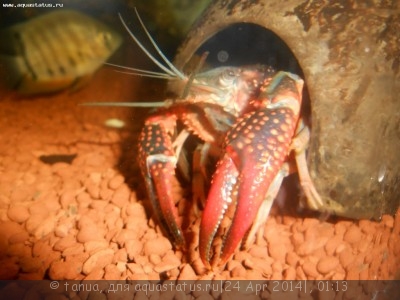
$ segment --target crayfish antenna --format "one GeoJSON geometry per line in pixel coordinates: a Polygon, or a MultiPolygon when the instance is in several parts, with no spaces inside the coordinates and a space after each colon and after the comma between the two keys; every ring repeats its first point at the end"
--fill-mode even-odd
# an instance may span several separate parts
{"type": "Polygon", "coordinates": [[[170,102],[168,101],[164,101],[160,102],[92,102],[82,103],[78,105],[89,106],[94,106],[113,107],[132,107],[147,108],[164,107],[168,107],[170,102]]]}
{"type": "MultiPolygon", "coordinates": [[[[158,46],[152,37],[142,21],[136,8],[135,7],[135,12],[140,23],[144,31],[158,54],[167,65],[167,67],[157,60],[143,45],[139,40],[132,32],[122,17],[119,12],[119,17],[123,25],[129,34],[136,43],[149,58],[162,70],[166,73],[164,78],[168,78],[168,74],[170,79],[174,78],[178,78],[182,80],[186,80],[188,78],[174,66],[163,53],[158,46]]],[[[145,71],[141,70],[137,69],[137,71],[145,71]]],[[[142,72],[147,73],[148,71],[142,72]]],[[[158,73],[161,74],[163,73],[158,73]]]]}
{"type": "Polygon", "coordinates": [[[189,94],[190,88],[195,78],[196,74],[198,74],[200,70],[203,66],[209,54],[209,52],[207,51],[203,53],[195,69],[190,76],[184,88],[182,96],[182,99],[185,99],[189,94]]]}
{"type": "Polygon", "coordinates": [[[129,67],[121,65],[110,63],[106,63],[104,64],[122,69],[130,70],[128,71],[122,71],[116,70],[116,72],[145,77],[153,78],[157,78],[171,80],[176,79],[176,77],[172,77],[169,75],[164,73],[153,71],[145,70],[137,68],[129,67]]]}

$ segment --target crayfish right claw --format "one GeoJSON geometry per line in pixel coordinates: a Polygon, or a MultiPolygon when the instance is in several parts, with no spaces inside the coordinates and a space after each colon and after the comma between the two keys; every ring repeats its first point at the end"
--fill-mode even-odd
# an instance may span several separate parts
{"type": "Polygon", "coordinates": [[[145,181],[149,197],[156,214],[163,226],[173,238],[176,246],[181,246],[185,243],[181,228],[177,223],[178,218],[178,214],[173,195],[172,184],[176,179],[175,171],[177,160],[171,140],[171,133],[175,127],[175,120],[174,116],[164,117],[159,117],[155,116],[148,119],[142,132],[139,145],[139,151],[140,165],[145,181]]]}

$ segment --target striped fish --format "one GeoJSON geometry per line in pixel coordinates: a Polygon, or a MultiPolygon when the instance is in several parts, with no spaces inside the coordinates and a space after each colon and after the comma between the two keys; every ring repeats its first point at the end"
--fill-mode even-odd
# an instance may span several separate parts
{"type": "Polygon", "coordinates": [[[20,92],[29,95],[33,94],[55,92],[72,86],[76,87],[81,85],[88,80],[91,76],[109,57],[120,45],[122,41],[121,36],[109,27],[90,17],[79,12],[71,10],[58,10],[37,17],[4,30],[0,34],[0,62],[6,66],[7,81],[20,92]]]}

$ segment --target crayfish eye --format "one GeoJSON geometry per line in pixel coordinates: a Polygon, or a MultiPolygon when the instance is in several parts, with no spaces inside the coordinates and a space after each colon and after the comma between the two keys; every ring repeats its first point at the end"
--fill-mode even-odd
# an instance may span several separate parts
{"type": "Polygon", "coordinates": [[[229,86],[233,84],[236,80],[238,76],[237,72],[231,69],[227,69],[229,70],[225,70],[221,75],[220,81],[221,85],[225,86],[229,86]]]}

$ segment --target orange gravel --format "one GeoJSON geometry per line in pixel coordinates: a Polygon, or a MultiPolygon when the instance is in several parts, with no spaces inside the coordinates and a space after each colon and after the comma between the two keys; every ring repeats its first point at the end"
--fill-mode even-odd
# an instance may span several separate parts
{"type": "MultiPolygon", "coordinates": [[[[400,210],[393,216],[385,215],[380,222],[337,219],[322,220],[311,214],[301,216],[275,206],[264,228],[250,249],[235,252],[233,258],[221,270],[207,271],[199,258],[197,240],[199,221],[194,212],[183,220],[188,244],[186,252],[175,250],[152,217],[152,211],[146,197],[138,167],[136,146],[144,115],[141,109],[81,107],[77,104],[91,101],[156,100],[163,87],[153,83],[143,84],[134,78],[103,68],[89,85],[83,89],[72,93],[66,92],[48,97],[22,99],[2,88],[0,103],[0,179],[0,279],[161,279],[351,279],[388,279],[399,278],[400,256],[400,210]],[[111,118],[123,119],[127,125],[121,129],[106,127],[103,122],[111,118]]],[[[181,212],[190,207],[184,203],[178,207],[181,212]]]]}

